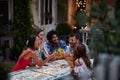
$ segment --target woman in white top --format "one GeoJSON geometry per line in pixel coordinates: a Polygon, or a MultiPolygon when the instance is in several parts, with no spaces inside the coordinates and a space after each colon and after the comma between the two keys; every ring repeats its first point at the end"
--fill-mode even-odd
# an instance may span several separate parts
{"type": "Polygon", "coordinates": [[[70,63],[69,58],[67,59],[66,57],[66,61],[67,60],[71,67],[69,68],[71,68],[71,72],[74,73],[72,74],[82,78],[83,77],[91,75],[90,74],[89,69],[91,64],[89,59],[86,54],[86,50],[84,45],[82,44],[76,44],[73,50],[73,59],[70,63]]]}

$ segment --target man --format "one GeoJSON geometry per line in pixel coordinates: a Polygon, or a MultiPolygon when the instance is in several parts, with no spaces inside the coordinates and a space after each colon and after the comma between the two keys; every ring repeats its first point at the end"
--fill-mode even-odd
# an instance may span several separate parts
{"type": "MultiPolygon", "coordinates": [[[[76,53],[73,53],[73,50],[75,50],[77,45],[81,45],[82,44],[79,39],[79,36],[77,34],[73,33],[72,32],[69,36],[69,44],[67,52],[68,52],[67,57],[66,55],[65,59],[68,63],[70,65],[70,69],[71,73],[74,73],[73,67],[74,69],[75,65],[74,63],[73,65],[74,57],[73,55],[76,53]]],[[[81,66],[79,65],[83,65],[77,60],[78,61],[74,60],[76,61],[76,65],[81,66]]],[[[86,51],[87,54],[89,51],[88,47],[84,44],[82,45],[85,45],[86,51]]],[[[80,49],[77,48],[78,52],[80,49]]],[[[79,54],[81,54],[80,52],[79,54]]]]}
{"type": "Polygon", "coordinates": [[[69,43],[68,50],[71,54],[73,51],[73,49],[76,44],[84,44],[84,45],[86,49],[86,53],[88,56],[89,58],[90,51],[88,47],[85,43],[81,43],[79,39],[79,36],[77,34],[73,33],[72,32],[69,36],[69,43]]]}
{"type": "Polygon", "coordinates": [[[46,58],[47,57],[53,53],[54,51],[55,53],[58,48],[62,48],[65,52],[67,50],[67,46],[65,41],[61,40],[59,40],[59,35],[56,31],[52,30],[48,32],[47,35],[47,40],[49,41],[44,44],[44,48],[46,53],[44,54],[46,58]]]}

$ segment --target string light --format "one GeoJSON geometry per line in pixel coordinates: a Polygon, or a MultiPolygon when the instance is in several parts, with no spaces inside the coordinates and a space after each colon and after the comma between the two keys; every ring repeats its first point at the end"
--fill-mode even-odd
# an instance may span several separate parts
{"type": "Polygon", "coordinates": [[[81,11],[85,10],[83,11],[85,11],[86,7],[86,1],[84,0],[76,0],[76,4],[78,9],[81,11]]]}
{"type": "MultiPolygon", "coordinates": [[[[77,11],[83,12],[83,10],[85,13],[86,10],[86,0],[76,0],[76,3],[77,11]]],[[[85,25],[82,25],[81,29],[87,28],[89,26],[85,25]]],[[[80,29],[76,26],[74,26],[74,29],[80,29]]],[[[83,14],[84,14],[84,13],[83,13],[83,14]]]]}
{"type": "Polygon", "coordinates": [[[75,27],[74,25],[74,29],[77,29],[76,25],[75,27]]]}

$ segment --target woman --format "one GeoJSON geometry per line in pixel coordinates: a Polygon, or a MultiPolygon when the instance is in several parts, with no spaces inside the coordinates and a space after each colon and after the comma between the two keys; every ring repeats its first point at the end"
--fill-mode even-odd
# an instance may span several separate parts
{"type": "MultiPolygon", "coordinates": [[[[37,56],[38,56],[39,60],[43,61],[44,60],[45,60],[44,52],[45,54],[44,47],[44,31],[42,29],[38,28],[36,29],[35,30],[35,35],[39,37],[39,39],[43,40],[42,41],[41,45],[40,45],[38,50],[35,51],[37,56]]],[[[34,63],[34,62],[33,61],[33,63],[34,63]]]]}
{"type": "Polygon", "coordinates": [[[35,30],[35,35],[42,39],[43,42],[44,39],[44,31],[42,29],[38,28],[36,29],[35,30]]]}
{"type": "Polygon", "coordinates": [[[18,70],[25,69],[26,66],[30,64],[31,60],[33,59],[38,66],[43,66],[45,63],[54,58],[54,54],[52,55],[51,55],[42,62],[39,60],[34,51],[38,49],[40,44],[42,43],[42,38],[41,40],[38,36],[32,35],[31,35],[27,41],[27,45],[26,46],[23,50],[20,56],[19,57],[18,61],[17,62],[13,68],[12,67],[12,71],[17,71],[18,70]]]}
{"type": "Polygon", "coordinates": [[[84,45],[82,44],[77,44],[74,49],[73,59],[74,69],[73,67],[74,73],[78,75],[78,77],[83,77],[83,74],[85,76],[86,75],[90,75],[89,68],[90,70],[90,64],[91,64],[89,59],[86,54],[86,50],[84,45]]]}
{"type": "Polygon", "coordinates": [[[66,57],[66,59],[70,65],[71,71],[73,74],[74,75],[78,76],[79,77],[89,76],[90,74],[90,70],[89,72],[90,67],[90,63],[91,64],[89,59],[86,54],[86,50],[84,45],[82,44],[76,44],[73,50],[73,59],[71,62],[68,57],[67,59],[66,57]]]}

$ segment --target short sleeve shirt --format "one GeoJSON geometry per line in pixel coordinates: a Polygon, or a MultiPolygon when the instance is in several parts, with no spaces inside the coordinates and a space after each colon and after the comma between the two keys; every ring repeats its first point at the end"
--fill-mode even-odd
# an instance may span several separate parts
{"type": "Polygon", "coordinates": [[[54,52],[57,48],[61,48],[64,49],[65,52],[67,50],[67,46],[65,42],[66,41],[60,40],[58,40],[58,47],[55,47],[51,44],[53,43],[47,42],[46,44],[47,48],[47,52],[54,52]]]}

